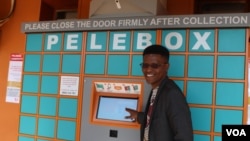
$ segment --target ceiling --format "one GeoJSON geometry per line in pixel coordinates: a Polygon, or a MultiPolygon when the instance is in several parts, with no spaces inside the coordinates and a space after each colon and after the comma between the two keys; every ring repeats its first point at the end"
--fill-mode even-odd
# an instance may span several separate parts
{"type": "Polygon", "coordinates": [[[77,9],[78,5],[78,0],[42,0],[42,2],[43,2],[50,6],[54,8],[54,10],[58,10],[69,9],[77,9]]]}
{"type": "Polygon", "coordinates": [[[15,5],[15,0],[1,0],[0,15],[0,27],[9,20],[10,17],[13,13],[15,5]]]}
{"type": "Polygon", "coordinates": [[[13,0],[1,0],[0,15],[0,20],[2,20],[9,17],[12,13],[12,9],[13,11],[15,1],[13,0]]]}

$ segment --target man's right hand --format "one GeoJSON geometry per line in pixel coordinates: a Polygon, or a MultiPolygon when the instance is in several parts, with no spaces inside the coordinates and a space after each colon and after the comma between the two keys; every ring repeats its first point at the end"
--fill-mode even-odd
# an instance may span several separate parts
{"type": "Polygon", "coordinates": [[[136,121],[137,119],[138,112],[136,110],[128,108],[125,108],[126,111],[130,113],[130,115],[129,116],[125,116],[126,119],[131,119],[132,121],[136,121]]]}

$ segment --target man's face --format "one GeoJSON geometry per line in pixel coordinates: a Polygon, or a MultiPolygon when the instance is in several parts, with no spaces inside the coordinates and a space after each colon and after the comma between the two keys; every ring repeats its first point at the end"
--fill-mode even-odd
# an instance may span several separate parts
{"type": "Polygon", "coordinates": [[[151,83],[152,88],[156,88],[161,82],[165,77],[166,76],[169,65],[164,57],[158,54],[147,54],[143,56],[142,71],[146,80],[150,85],[151,83]]]}

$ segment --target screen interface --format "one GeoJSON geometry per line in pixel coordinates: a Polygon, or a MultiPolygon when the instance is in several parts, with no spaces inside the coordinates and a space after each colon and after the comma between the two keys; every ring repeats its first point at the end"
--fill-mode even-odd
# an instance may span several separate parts
{"type": "Polygon", "coordinates": [[[125,116],[127,116],[130,114],[124,109],[127,108],[135,109],[136,111],[137,107],[138,99],[132,98],[128,98],[112,97],[102,96],[99,98],[99,102],[97,114],[97,118],[100,119],[114,120],[123,121],[131,121],[131,119],[125,119],[125,116]]]}

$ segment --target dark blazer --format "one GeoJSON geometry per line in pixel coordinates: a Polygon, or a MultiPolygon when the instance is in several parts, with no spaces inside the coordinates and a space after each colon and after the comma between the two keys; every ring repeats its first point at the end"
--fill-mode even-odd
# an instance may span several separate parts
{"type": "MultiPolygon", "coordinates": [[[[192,126],[191,115],[189,107],[186,101],[185,97],[180,89],[175,83],[174,81],[166,77],[161,83],[157,92],[157,96],[156,96],[150,123],[149,136],[149,141],[193,141],[193,131],[192,126]]],[[[138,115],[138,120],[141,125],[141,141],[143,141],[144,131],[146,120],[146,114],[148,110],[150,98],[152,91],[147,102],[145,113],[141,112],[138,115]]]]}

